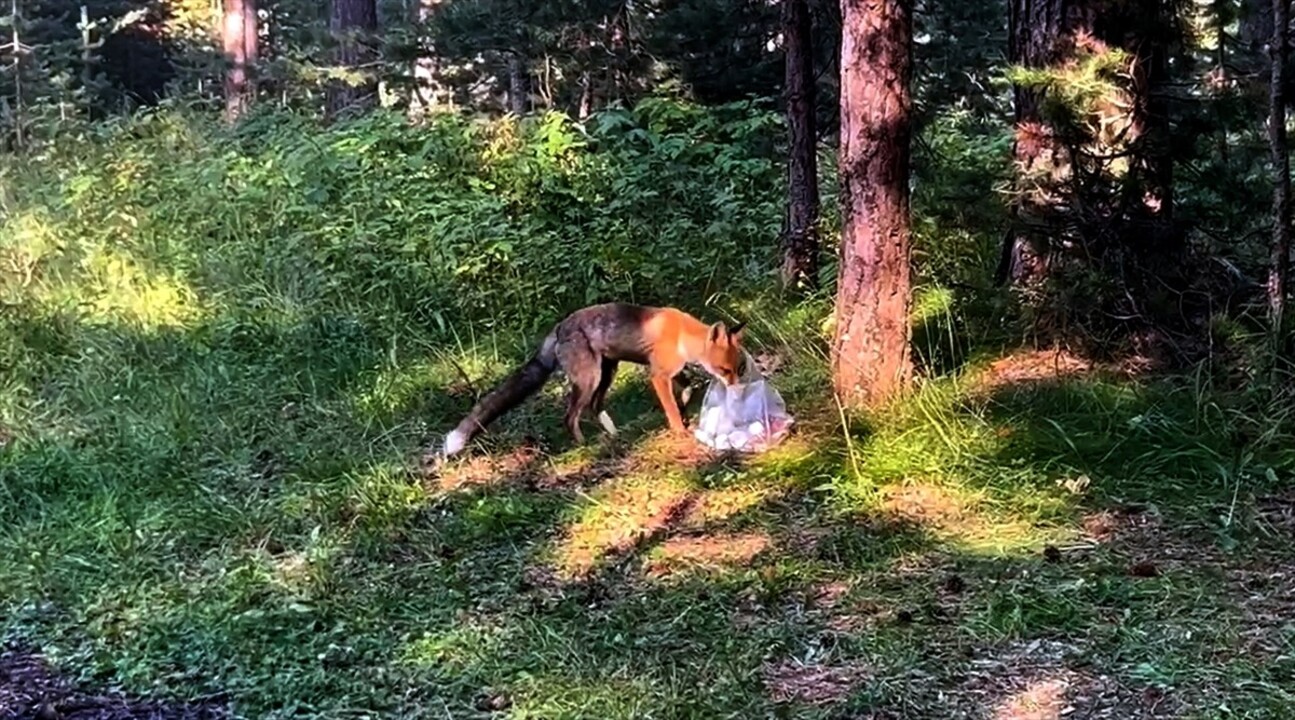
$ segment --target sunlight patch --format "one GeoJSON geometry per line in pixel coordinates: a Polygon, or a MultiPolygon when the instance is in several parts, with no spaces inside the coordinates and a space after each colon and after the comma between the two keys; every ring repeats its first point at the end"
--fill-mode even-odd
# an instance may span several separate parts
{"type": "Polygon", "coordinates": [[[356,407],[365,416],[376,417],[408,409],[419,404],[427,393],[435,393],[457,400],[466,406],[471,404],[477,392],[486,392],[489,378],[503,376],[507,369],[498,359],[490,359],[479,353],[471,352],[452,356],[448,353],[439,353],[435,356],[397,364],[387,364],[380,370],[369,388],[355,398],[356,407]]]}
{"type": "Polygon", "coordinates": [[[884,487],[880,489],[882,510],[895,517],[920,525],[951,526],[962,522],[971,515],[977,498],[953,492],[950,488],[939,485],[923,483],[912,483],[884,487]]]}
{"type": "Polygon", "coordinates": [[[384,463],[367,469],[363,474],[347,474],[348,486],[346,490],[346,512],[354,525],[372,531],[382,531],[397,528],[428,501],[428,493],[418,484],[410,481],[408,473],[397,463],[384,463]]]}
{"type": "Polygon", "coordinates": [[[1061,350],[1038,349],[1016,352],[997,359],[972,378],[973,393],[988,393],[1015,385],[1052,381],[1080,376],[1093,370],[1092,363],[1074,354],[1061,350]]]}
{"type": "Polygon", "coordinates": [[[577,522],[568,529],[556,550],[555,557],[558,573],[567,578],[577,578],[587,575],[609,556],[625,552],[667,527],[686,507],[691,495],[687,487],[676,479],[653,477],[640,477],[617,481],[603,488],[593,497],[577,522]]]}
{"type": "Polygon", "coordinates": [[[59,254],[59,243],[48,219],[37,212],[25,212],[5,222],[0,229],[0,269],[0,297],[17,304],[39,276],[42,264],[50,257],[59,254]]]}
{"type": "Polygon", "coordinates": [[[1074,534],[1072,530],[1042,528],[1023,518],[991,512],[981,494],[932,483],[912,482],[879,488],[880,509],[890,520],[922,529],[962,550],[979,553],[998,554],[1036,548],[1045,543],[1069,538],[1074,534]]]}
{"type": "Polygon", "coordinates": [[[655,549],[645,563],[645,573],[648,577],[661,578],[687,571],[708,572],[749,567],[756,558],[771,546],[771,539],[765,533],[745,533],[739,534],[719,533],[671,538],[655,549]]]}
{"type": "Polygon", "coordinates": [[[203,311],[197,295],[189,285],[176,277],[146,270],[126,255],[107,250],[101,250],[89,258],[86,267],[95,284],[96,297],[87,304],[91,319],[103,322],[122,322],[149,330],[183,327],[201,318],[203,311]]]}
{"type": "Polygon", "coordinates": [[[782,489],[762,487],[749,487],[745,488],[724,488],[704,491],[700,493],[687,509],[680,523],[682,528],[700,528],[725,521],[760,505],[768,500],[782,495],[782,489]]]}
{"type": "Polygon", "coordinates": [[[1068,692],[1074,681],[1073,673],[1066,672],[1054,677],[1039,679],[1030,683],[1023,689],[1011,695],[996,706],[992,715],[993,720],[1057,720],[1072,713],[1075,709],[1067,700],[1068,692]]]}

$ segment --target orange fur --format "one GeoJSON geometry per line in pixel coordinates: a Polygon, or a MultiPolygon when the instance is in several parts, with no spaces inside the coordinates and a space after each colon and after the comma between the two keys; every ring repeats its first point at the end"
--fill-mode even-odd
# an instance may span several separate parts
{"type": "Polygon", "coordinates": [[[595,413],[609,434],[616,432],[613,424],[602,408],[618,364],[623,361],[647,366],[652,385],[672,430],[681,434],[686,430],[672,386],[685,365],[696,364],[726,384],[737,383],[741,354],[742,324],[729,329],[723,322],[707,324],[676,308],[649,307],[620,303],[608,303],[579,309],[562,320],[544,339],[534,357],[483,398],[445,439],[445,455],[455,454],[483,427],[540,389],[551,373],[560,367],[571,382],[565,423],[576,442],[584,442],[579,420],[587,412],[595,413]]]}

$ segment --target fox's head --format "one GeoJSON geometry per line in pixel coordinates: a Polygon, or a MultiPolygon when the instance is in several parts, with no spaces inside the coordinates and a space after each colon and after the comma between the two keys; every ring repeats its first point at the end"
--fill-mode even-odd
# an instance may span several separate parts
{"type": "Polygon", "coordinates": [[[717,322],[710,326],[701,363],[708,372],[728,385],[736,384],[740,377],[739,372],[742,355],[740,343],[745,323],[739,323],[731,328],[727,327],[723,322],[717,322]]]}

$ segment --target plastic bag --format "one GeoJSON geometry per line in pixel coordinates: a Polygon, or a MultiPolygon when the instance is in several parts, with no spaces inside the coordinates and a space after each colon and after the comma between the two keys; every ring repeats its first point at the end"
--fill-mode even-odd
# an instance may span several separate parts
{"type": "Polygon", "coordinates": [[[759,372],[749,354],[745,354],[745,371],[740,383],[728,387],[718,380],[712,380],[703,399],[700,416],[694,435],[703,444],[719,450],[734,450],[746,452],[758,452],[776,445],[789,432],[794,419],[786,410],[785,404],[780,395],[759,372]]]}

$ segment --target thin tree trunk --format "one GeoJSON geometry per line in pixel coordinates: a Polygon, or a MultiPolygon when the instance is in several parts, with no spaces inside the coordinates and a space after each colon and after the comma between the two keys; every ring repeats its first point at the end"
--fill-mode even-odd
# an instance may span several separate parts
{"type": "Polygon", "coordinates": [[[244,15],[243,37],[245,53],[245,58],[248,68],[247,84],[250,95],[254,98],[257,84],[256,71],[256,65],[259,60],[259,21],[257,0],[242,0],[244,15]]]}
{"type": "Polygon", "coordinates": [[[1273,242],[1270,269],[1267,288],[1273,345],[1278,351],[1283,347],[1285,326],[1284,318],[1291,247],[1290,165],[1287,145],[1284,65],[1287,59],[1288,45],[1289,0],[1272,0],[1273,33],[1269,44],[1270,62],[1270,112],[1268,122],[1268,135],[1273,168],[1274,191],[1273,200],[1273,242]]]}
{"type": "MultiPolygon", "coordinates": [[[[1227,65],[1227,49],[1228,35],[1226,30],[1231,14],[1231,0],[1214,0],[1214,17],[1216,36],[1215,65],[1218,76],[1218,87],[1227,89],[1229,82],[1229,71],[1227,65]]],[[[1218,150],[1221,164],[1226,168],[1230,163],[1230,149],[1228,139],[1228,124],[1221,108],[1216,113],[1216,121],[1219,133],[1218,150]]]]}
{"type": "Polygon", "coordinates": [[[835,388],[843,404],[853,408],[879,406],[904,389],[912,377],[910,312],[911,308],[909,186],[910,179],[912,0],[843,0],[840,175],[842,188],[843,231],[832,361],[835,388]]]}
{"type": "Polygon", "coordinates": [[[225,121],[231,124],[237,121],[247,110],[250,105],[254,90],[248,74],[249,60],[254,60],[257,51],[256,38],[256,13],[254,0],[224,0],[222,36],[224,52],[227,64],[225,80],[225,121]]]}
{"type": "Polygon", "coordinates": [[[375,0],[332,0],[330,30],[336,43],[335,56],[336,65],[355,75],[345,81],[334,81],[328,87],[326,93],[326,112],[330,118],[335,118],[346,112],[368,109],[377,104],[377,82],[370,77],[371,65],[376,59],[376,54],[371,44],[377,28],[377,17],[375,0]]]}
{"type": "Polygon", "coordinates": [[[1139,159],[1143,167],[1147,192],[1143,200],[1143,208],[1153,219],[1157,227],[1157,238],[1168,245],[1156,248],[1173,253],[1180,249],[1174,239],[1177,235],[1172,230],[1174,211],[1173,179],[1174,169],[1170,135],[1171,131],[1166,89],[1169,83],[1169,21],[1165,0],[1142,0],[1145,9],[1137,43],[1138,64],[1145,67],[1145,82],[1135,87],[1137,107],[1136,121],[1141,124],[1145,140],[1139,159]]]}
{"type": "Polygon", "coordinates": [[[578,119],[584,120],[588,118],[592,111],[592,78],[588,70],[581,71],[580,87],[581,89],[578,110],[578,119]]]}
{"type": "Polygon", "coordinates": [[[806,0],[784,0],[782,21],[785,41],[785,91],[789,137],[789,197],[787,230],[784,238],[781,276],[784,287],[816,288],[818,283],[819,249],[817,226],[819,211],[819,192],[817,180],[814,76],[811,20],[806,0]]]}
{"type": "Polygon", "coordinates": [[[514,52],[509,55],[508,65],[509,81],[508,99],[510,111],[514,114],[520,116],[524,115],[529,108],[529,97],[527,77],[527,67],[524,59],[519,52],[514,52]]]}
{"type": "MultiPolygon", "coordinates": [[[[434,51],[425,47],[430,44],[430,39],[420,35],[420,41],[424,46],[426,54],[421,54],[414,60],[412,69],[414,84],[410,101],[410,116],[416,118],[424,116],[437,105],[438,94],[437,81],[438,63],[434,51]]],[[[415,19],[421,27],[430,21],[440,0],[415,0],[415,19]]]]}

